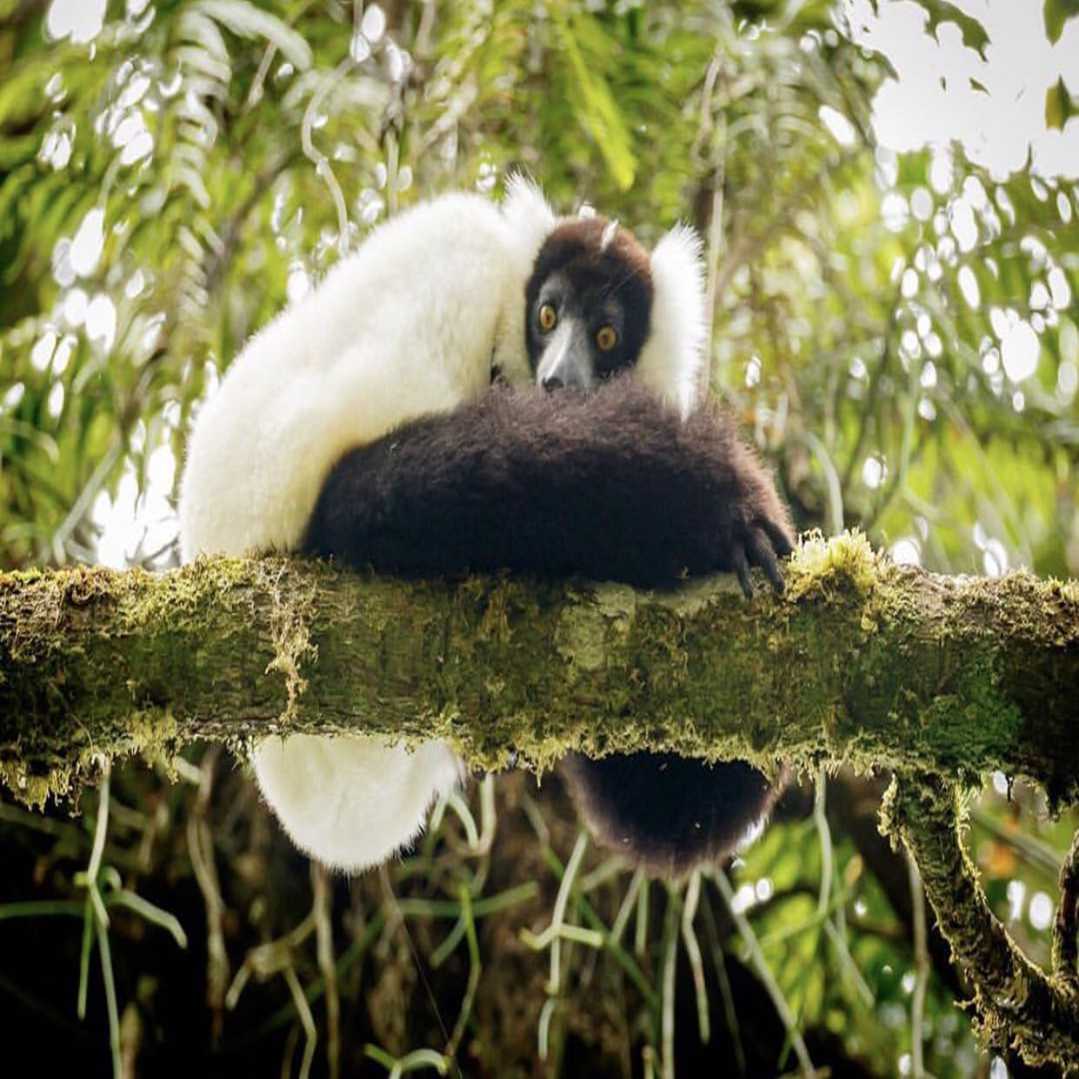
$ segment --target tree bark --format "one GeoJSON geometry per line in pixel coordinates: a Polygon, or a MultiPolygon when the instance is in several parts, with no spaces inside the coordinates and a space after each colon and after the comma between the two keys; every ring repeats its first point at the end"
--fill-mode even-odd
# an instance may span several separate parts
{"type": "Polygon", "coordinates": [[[366,731],[451,739],[475,766],[498,768],[513,752],[544,769],[571,747],[595,754],[648,747],[713,758],[742,756],[770,769],[781,758],[797,766],[829,761],[970,779],[990,769],[1043,782],[1055,805],[1079,800],[1079,586],[1015,574],[996,580],[943,577],[892,564],[855,535],[806,542],[786,566],[787,593],[744,602],[732,577],[693,581],[673,593],[644,593],[616,584],[554,583],[505,578],[410,582],[352,573],[302,559],[207,560],[164,574],[87,569],[0,575],[0,773],[18,796],[31,804],[65,792],[101,756],[133,751],[168,754],[192,738],[239,742],[274,731],[366,731]]]}

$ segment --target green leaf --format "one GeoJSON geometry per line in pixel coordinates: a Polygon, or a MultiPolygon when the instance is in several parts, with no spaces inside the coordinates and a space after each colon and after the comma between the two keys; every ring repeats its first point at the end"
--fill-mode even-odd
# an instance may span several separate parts
{"type": "Polygon", "coordinates": [[[1044,17],[1046,32],[1050,42],[1055,43],[1061,36],[1065,23],[1070,19],[1079,16],[1079,0],[1045,0],[1044,9],[1044,17]]]}
{"type": "Polygon", "coordinates": [[[1077,113],[1076,105],[1069,92],[1062,76],[1046,93],[1045,108],[1045,122],[1047,128],[1052,129],[1063,130],[1069,119],[1077,113]]]}
{"type": "MultiPolygon", "coordinates": [[[[928,18],[927,30],[935,34],[939,23],[954,22],[959,26],[964,44],[976,51],[985,59],[985,47],[989,42],[989,36],[982,23],[975,17],[968,14],[949,0],[919,0],[920,6],[926,11],[928,18]]],[[[874,10],[879,10],[879,0],[874,0],[873,5],[874,10]]],[[[1074,4],[1077,0],[1061,0],[1065,3],[1074,4]]]]}
{"type": "Polygon", "coordinates": [[[989,35],[980,21],[976,18],[967,14],[949,0],[922,0],[922,4],[929,16],[928,29],[935,33],[939,24],[943,22],[954,22],[959,26],[964,44],[978,52],[985,59],[985,46],[989,43],[989,35]]]}
{"type": "Polygon", "coordinates": [[[0,172],[7,173],[19,165],[34,158],[41,143],[40,135],[35,130],[25,135],[0,140],[0,172]]]}

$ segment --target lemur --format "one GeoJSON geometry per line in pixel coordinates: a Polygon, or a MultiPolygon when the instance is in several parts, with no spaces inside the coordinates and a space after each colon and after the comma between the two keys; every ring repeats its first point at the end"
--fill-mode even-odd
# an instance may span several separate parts
{"type": "MultiPolygon", "coordinates": [[[[640,587],[672,587],[686,576],[732,570],[750,595],[750,566],[760,566],[776,589],[783,587],[778,560],[792,550],[791,522],[768,473],[719,411],[695,406],[706,324],[699,240],[689,228],[675,227],[648,253],[628,230],[600,216],[558,218],[533,184],[516,178],[501,207],[477,194],[449,194],[418,205],[381,225],[314,290],[249,340],[198,417],[189,444],[180,502],[182,556],[295,551],[330,557],[349,566],[414,577],[500,570],[620,581],[640,587]]],[[[434,739],[410,751],[379,736],[273,735],[256,744],[252,762],[261,791],[296,844],[328,865],[353,872],[382,862],[416,838],[432,802],[460,782],[464,769],[449,744],[434,739]]],[[[563,768],[580,811],[599,839],[655,872],[673,874],[728,851],[770,807],[775,793],[759,772],[741,761],[714,765],[669,754],[636,753],[593,761],[571,754],[563,768]]]]}

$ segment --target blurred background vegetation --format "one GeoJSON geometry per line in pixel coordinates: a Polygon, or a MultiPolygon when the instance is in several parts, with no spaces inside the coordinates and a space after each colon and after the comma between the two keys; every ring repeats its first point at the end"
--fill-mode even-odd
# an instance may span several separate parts
{"type": "MultiPolygon", "coordinates": [[[[176,563],[175,481],[191,416],[245,338],[395,210],[446,188],[475,188],[498,197],[508,168],[526,167],[565,212],[587,202],[631,225],[647,243],[680,217],[693,221],[707,239],[714,304],[711,383],[772,462],[801,528],[861,527],[898,559],[948,573],[1079,575],[1079,312],[1079,143],[1076,5],[1069,0],[651,2],[584,0],[347,3],[342,0],[0,0],[0,568],[85,561],[164,568],[176,563]]],[[[775,1075],[824,1066],[835,1076],[1042,1074],[974,1041],[954,974],[906,863],[876,835],[875,810],[886,777],[802,777],[762,838],[731,865],[672,887],[641,879],[581,837],[556,777],[502,776],[479,781],[444,808],[412,857],[352,881],[330,877],[291,850],[229,755],[207,746],[177,762],[119,767],[72,819],[63,807],[38,816],[0,799],[0,1022],[7,1056],[25,1046],[45,1074],[376,1075],[407,1072],[499,1076],[775,1075]]],[[[969,844],[997,912],[1035,961],[1046,960],[1059,864],[1077,819],[1048,820],[1040,792],[996,775],[976,805],[969,844]]]]}

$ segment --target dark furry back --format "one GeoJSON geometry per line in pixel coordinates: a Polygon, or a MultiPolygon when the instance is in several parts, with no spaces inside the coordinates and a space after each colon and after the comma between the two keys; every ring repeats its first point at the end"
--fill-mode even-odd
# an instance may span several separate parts
{"type": "Polygon", "coordinates": [[[686,422],[629,379],[618,379],[589,396],[496,388],[449,414],[422,418],[344,456],[327,478],[310,522],[304,546],[308,552],[337,557],[353,565],[406,575],[439,575],[506,568],[538,574],[620,580],[638,586],[671,585],[684,576],[735,569],[740,558],[765,532],[780,555],[790,550],[790,522],[765,469],[738,440],[724,415],[702,409],[686,422]]]}
{"type": "MultiPolygon", "coordinates": [[[[686,422],[629,379],[617,379],[592,394],[518,392],[499,387],[451,413],[418,420],[345,455],[327,478],[310,523],[304,550],[403,575],[442,575],[505,568],[537,574],[619,580],[640,587],[672,585],[684,576],[733,569],[749,591],[748,565],[759,564],[777,587],[781,585],[776,557],[791,551],[791,523],[766,471],[720,413],[702,408],[686,422]]],[[[675,874],[726,853],[770,807],[775,795],[759,772],[741,762],[713,765],[668,755],[639,754],[593,760],[571,753],[563,768],[582,814],[598,839],[658,873],[675,874]]]]}

